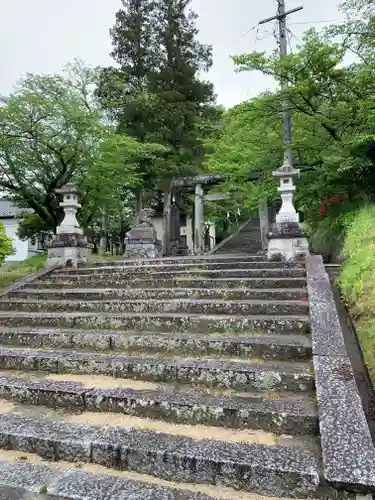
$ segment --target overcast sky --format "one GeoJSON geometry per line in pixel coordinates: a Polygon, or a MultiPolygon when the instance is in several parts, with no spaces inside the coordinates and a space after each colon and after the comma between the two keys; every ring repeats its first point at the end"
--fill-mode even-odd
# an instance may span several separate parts
{"type": "MultiPolygon", "coordinates": [[[[77,57],[92,65],[111,65],[109,54],[111,47],[109,29],[114,23],[115,13],[121,6],[121,0],[0,0],[1,5],[0,26],[0,94],[8,94],[14,84],[24,73],[58,73],[66,63],[77,57]]],[[[214,46],[214,65],[209,75],[215,86],[219,103],[228,107],[238,103],[272,86],[273,82],[257,73],[236,74],[230,56],[254,50],[272,50],[275,46],[275,40],[272,35],[274,23],[260,27],[258,35],[254,29],[244,36],[259,20],[274,15],[276,0],[192,0],[192,7],[199,15],[200,40],[214,46]]],[[[290,28],[294,35],[293,46],[306,28],[312,25],[319,27],[323,26],[323,21],[335,21],[341,19],[337,7],[339,0],[304,0],[304,11],[291,15],[289,19],[290,28]]],[[[287,0],[287,7],[292,8],[301,5],[301,0],[287,0]]]]}

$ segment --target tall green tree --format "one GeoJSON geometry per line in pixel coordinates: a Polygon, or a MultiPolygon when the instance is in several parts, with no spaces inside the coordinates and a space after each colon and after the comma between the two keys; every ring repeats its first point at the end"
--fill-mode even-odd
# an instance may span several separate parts
{"type": "Polygon", "coordinates": [[[153,160],[163,148],[151,143],[145,145],[128,136],[117,134],[114,125],[107,119],[93,96],[97,80],[97,72],[78,62],[67,67],[61,76],[42,75],[28,75],[8,97],[3,99],[0,109],[0,188],[22,208],[30,208],[35,212],[24,216],[20,230],[22,237],[29,237],[40,232],[55,231],[62,215],[56,190],[66,183],[72,181],[78,184],[82,192],[81,198],[83,207],[79,217],[85,229],[94,224],[103,209],[114,210],[120,205],[123,191],[134,187],[141,179],[136,171],[137,164],[145,158],[153,160]]]}
{"type": "Polygon", "coordinates": [[[29,75],[19,84],[14,93],[3,99],[0,109],[0,186],[15,200],[25,207],[30,207],[53,231],[59,222],[60,215],[55,190],[76,176],[85,172],[92,161],[96,146],[102,135],[102,128],[98,111],[89,101],[90,89],[96,79],[94,73],[84,72],[81,65],[77,65],[73,68],[69,68],[66,76],[49,76],[29,75]]]}
{"type": "Polygon", "coordinates": [[[163,161],[154,163],[146,162],[139,164],[139,171],[143,173],[144,189],[159,187],[176,175],[182,175],[195,172],[201,168],[202,157],[205,151],[200,126],[202,120],[207,119],[206,105],[211,105],[214,100],[212,85],[199,79],[199,72],[207,69],[212,65],[211,48],[197,42],[196,15],[188,10],[189,0],[127,0],[123,2],[124,8],[117,13],[115,25],[111,31],[113,46],[112,55],[121,68],[117,70],[109,68],[102,70],[101,79],[98,94],[101,100],[118,120],[118,131],[130,135],[143,142],[157,142],[166,147],[168,152],[163,161]]]}

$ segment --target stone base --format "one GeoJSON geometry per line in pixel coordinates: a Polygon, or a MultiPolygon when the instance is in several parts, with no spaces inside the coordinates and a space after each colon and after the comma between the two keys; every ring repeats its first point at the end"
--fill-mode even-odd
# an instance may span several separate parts
{"type": "Polygon", "coordinates": [[[125,240],[149,240],[156,241],[157,239],[157,235],[156,231],[153,226],[142,226],[138,225],[134,227],[126,234],[126,236],[125,240]]]}
{"type": "Polygon", "coordinates": [[[277,260],[275,259],[286,261],[299,260],[309,254],[309,244],[307,235],[303,233],[299,224],[295,222],[283,222],[275,225],[272,231],[267,235],[268,245],[267,256],[269,260],[277,260]]]}
{"type": "Polygon", "coordinates": [[[186,256],[190,253],[189,252],[187,245],[185,245],[181,244],[180,240],[175,240],[170,243],[169,249],[167,255],[171,257],[182,256],[186,256]]]}
{"type": "Polygon", "coordinates": [[[87,262],[90,255],[93,245],[87,242],[87,238],[79,233],[73,234],[62,234],[54,235],[52,240],[48,244],[48,252],[47,265],[50,266],[59,265],[77,267],[79,264],[87,262]]]}
{"type": "Polygon", "coordinates": [[[180,243],[178,250],[178,255],[181,256],[188,256],[189,254],[189,249],[187,245],[183,244],[180,243]]]}
{"type": "Polygon", "coordinates": [[[150,259],[160,257],[161,253],[156,239],[137,239],[125,238],[125,255],[128,257],[137,259],[137,258],[141,259],[145,258],[150,259]]]}

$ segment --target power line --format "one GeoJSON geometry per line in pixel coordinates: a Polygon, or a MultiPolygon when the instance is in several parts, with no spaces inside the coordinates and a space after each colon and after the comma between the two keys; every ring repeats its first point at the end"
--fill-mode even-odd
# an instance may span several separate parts
{"type": "Polygon", "coordinates": [[[247,31],[240,36],[243,37],[247,35],[257,28],[259,29],[259,24],[257,24],[255,25],[247,31]]]}
{"type": "Polygon", "coordinates": [[[342,20],[336,19],[334,19],[332,20],[311,21],[301,21],[289,23],[289,25],[308,24],[319,24],[330,23],[339,22],[342,20]]]}
{"type": "Polygon", "coordinates": [[[297,42],[301,43],[302,42],[300,38],[295,35],[292,31],[293,30],[288,29],[288,32],[291,38],[293,38],[297,40],[297,42]]]}
{"type": "Polygon", "coordinates": [[[293,49],[291,39],[291,35],[293,35],[290,29],[287,29],[287,41],[289,44],[291,54],[292,52],[293,54],[293,49]]]}

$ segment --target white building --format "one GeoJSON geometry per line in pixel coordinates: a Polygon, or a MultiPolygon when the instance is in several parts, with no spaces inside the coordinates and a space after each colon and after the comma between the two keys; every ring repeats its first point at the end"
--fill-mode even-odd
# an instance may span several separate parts
{"type": "Polygon", "coordinates": [[[10,201],[0,198],[0,221],[4,224],[7,235],[13,240],[14,254],[6,257],[5,262],[18,262],[26,260],[29,257],[43,253],[43,248],[41,248],[38,241],[25,240],[25,241],[19,239],[17,233],[19,225],[18,216],[23,212],[32,210],[22,209],[18,208],[10,201]]]}

